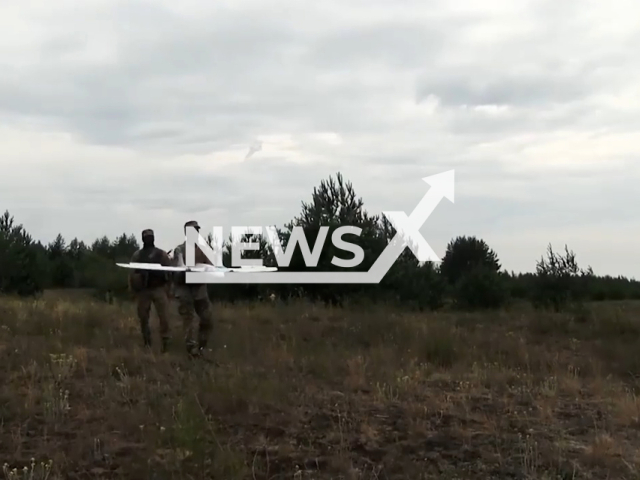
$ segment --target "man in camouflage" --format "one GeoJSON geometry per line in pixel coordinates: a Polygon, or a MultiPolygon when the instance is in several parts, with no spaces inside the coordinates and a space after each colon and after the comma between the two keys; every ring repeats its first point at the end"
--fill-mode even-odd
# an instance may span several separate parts
{"type": "MultiPolygon", "coordinates": [[[[170,278],[168,272],[145,270],[133,270],[129,276],[129,289],[137,296],[137,309],[143,341],[145,347],[151,347],[151,335],[149,323],[151,304],[154,304],[159,320],[162,345],[162,352],[166,352],[170,338],[170,332],[168,319],[169,315],[168,286],[170,278]]],[[[165,251],[156,247],[154,243],[155,238],[153,230],[147,229],[142,232],[143,247],[134,253],[131,259],[131,263],[158,263],[165,266],[171,266],[171,260],[165,251]]]]}
{"type": "MultiPolygon", "coordinates": [[[[179,272],[174,275],[173,292],[178,301],[178,312],[183,321],[187,352],[192,356],[201,356],[206,348],[213,325],[211,306],[207,290],[207,284],[186,284],[186,273],[179,272]],[[199,321],[196,334],[195,314],[197,314],[199,321]]],[[[186,241],[173,250],[173,266],[186,265],[186,241]]],[[[213,264],[196,245],[195,254],[195,263],[213,264]]],[[[197,221],[188,221],[184,226],[185,235],[188,226],[193,226],[198,232],[200,228],[197,221]]]]}

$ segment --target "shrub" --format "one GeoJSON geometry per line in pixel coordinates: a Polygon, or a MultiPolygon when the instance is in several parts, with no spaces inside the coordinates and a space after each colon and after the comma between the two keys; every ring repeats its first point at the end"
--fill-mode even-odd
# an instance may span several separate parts
{"type": "Polygon", "coordinates": [[[485,266],[477,266],[458,279],[453,289],[453,298],[455,306],[458,308],[470,310],[485,309],[496,309],[502,307],[506,302],[508,298],[508,289],[505,280],[501,274],[485,266]]]}
{"type": "Polygon", "coordinates": [[[578,266],[575,253],[566,246],[564,256],[554,252],[552,247],[549,243],[546,257],[537,262],[536,269],[537,275],[534,282],[532,300],[533,305],[537,308],[551,308],[557,312],[562,310],[571,304],[582,303],[589,291],[589,282],[593,277],[592,268],[582,269],[578,266]]]}
{"type": "Polygon", "coordinates": [[[490,271],[499,272],[501,268],[497,255],[487,244],[485,241],[472,236],[470,237],[462,236],[456,238],[449,243],[440,267],[440,271],[447,283],[454,286],[463,276],[478,267],[482,267],[490,271]]]}

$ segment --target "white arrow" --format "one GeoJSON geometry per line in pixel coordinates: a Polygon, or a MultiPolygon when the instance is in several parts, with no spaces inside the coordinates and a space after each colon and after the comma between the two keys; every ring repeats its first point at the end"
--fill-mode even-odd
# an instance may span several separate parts
{"type": "Polygon", "coordinates": [[[454,174],[454,170],[450,170],[442,173],[427,177],[421,179],[432,187],[429,190],[412,212],[410,217],[414,225],[421,227],[438,205],[443,197],[454,203],[454,185],[455,181],[454,174]]]}
{"type": "Polygon", "coordinates": [[[423,237],[419,230],[444,197],[454,203],[454,186],[455,180],[454,169],[446,172],[423,178],[431,187],[409,216],[403,211],[383,212],[398,232],[391,243],[395,243],[400,236],[403,240],[402,246],[408,246],[419,261],[440,261],[440,259],[423,237]]]}

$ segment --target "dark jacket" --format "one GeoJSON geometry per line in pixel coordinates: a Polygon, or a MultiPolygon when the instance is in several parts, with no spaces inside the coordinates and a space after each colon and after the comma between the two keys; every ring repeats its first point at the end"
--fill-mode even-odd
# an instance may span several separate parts
{"type": "MultiPolygon", "coordinates": [[[[165,286],[170,281],[170,276],[169,272],[146,270],[134,270],[130,276],[130,285],[134,291],[139,291],[145,289],[157,288],[165,286]]],[[[153,263],[160,264],[164,266],[171,266],[171,260],[165,251],[156,247],[145,247],[135,252],[131,259],[131,263],[153,263]]]]}

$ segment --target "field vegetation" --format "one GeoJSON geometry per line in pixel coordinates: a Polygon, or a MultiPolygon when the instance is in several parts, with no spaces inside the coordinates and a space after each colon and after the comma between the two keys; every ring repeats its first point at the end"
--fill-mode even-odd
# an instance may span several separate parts
{"type": "Polygon", "coordinates": [[[60,299],[53,295],[39,300],[5,299],[0,304],[1,321],[0,455],[8,464],[6,478],[43,478],[41,468],[52,478],[261,478],[342,478],[349,479],[420,478],[638,478],[640,402],[638,395],[640,304],[630,302],[590,305],[580,312],[542,313],[523,307],[491,313],[432,312],[398,312],[394,309],[335,308],[300,301],[294,304],[216,305],[215,345],[219,366],[187,360],[181,344],[179,320],[172,323],[177,343],[167,355],[142,350],[135,311],[131,304],[109,305],[90,299],[60,299]],[[30,476],[32,461],[37,475],[30,476]]]}
{"type": "MultiPolygon", "coordinates": [[[[638,377],[640,373],[640,288],[636,280],[598,276],[588,267],[582,268],[568,246],[559,252],[549,247],[530,274],[504,272],[497,254],[480,238],[462,235],[451,240],[442,264],[419,264],[407,249],[379,286],[309,285],[246,285],[210,288],[215,317],[213,354],[217,364],[186,358],[176,305],[171,320],[173,342],[169,353],[159,354],[157,328],[153,351],[144,350],[132,296],[127,290],[126,271],[113,266],[116,261],[127,261],[139,246],[134,235],[99,239],[90,245],[61,236],[47,246],[37,241],[7,211],[0,221],[0,453],[6,479],[421,479],[640,479],[640,408],[638,377]]],[[[363,234],[356,240],[367,253],[363,268],[368,268],[393,235],[393,229],[380,217],[368,215],[348,182],[339,176],[322,182],[298,217],[280,231],[285,248],[292,225],[303,226],[312,245],[319,226],[361,225],[363,234]]],[[[330,269],[332,255],[346,256],[327,243],[317,269],[330,269]]],[[[302,269],[303,259],[298,248],[288,269],[302,269]]],[[[258,253],[268,265],[274,256],[264,247],[258,253]]]]}

